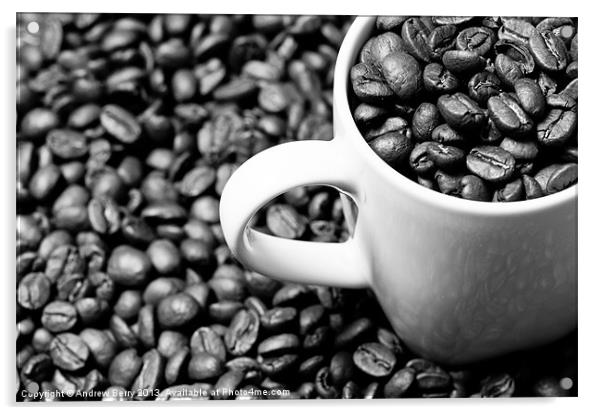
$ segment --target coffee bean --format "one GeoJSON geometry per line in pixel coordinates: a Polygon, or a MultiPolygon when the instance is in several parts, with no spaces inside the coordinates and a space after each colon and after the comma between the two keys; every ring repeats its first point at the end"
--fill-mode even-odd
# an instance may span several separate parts
{"type": "Polygon", "coordinates": [[[120,141],[126,144],[130,144],[135,142],[140,138],[141,132],[141,127],[132,114],[131,114],[126,110],[116,105],[110,105],[103,107],[100,116],[100,121],[103,127],[113,136],[120,141]]]}
{"type": "Polygon", "coordinates": [[[474,174],[485,180],[495,183],[507,181],[514,174],[515,161],[511,154],[501,148],[492,146],[480,146],[472,149],[467,156],[466,161],[467,168],[474,174]]]}
{"type": "Polygon", "coordinates": [[[460,196],[465,199],[471,200],[486,201],[490,201],[490,194],[487,186],[485,182],[480,178],[474,175],[465,175],[460,181],[460,196]]]}
{"type": "Polygon", "coordinates": [[[352,67],[350,76],[354,93],[359,99],[367,103],[371,103],[376,104],[389,101],[394,97],[395,93],[391,88],[384,78],[376,68],[370,64],[364,63],[360,63],[352,67]]]}
{"type": "Polygon", "coordinates": [[[463,30],[459,33],[456,39],[456,44],[459,50],[468,50],[476,52],[482,56],[488,53],[492,47],[496,37],[492,30],[486,27],[470,27],[463,30]]]}
{"type": "Polygon", "coordinates": [[[488,107],[492,119],[501,131],[512,136],[523,136],[529,132],[533,127],[533,123],[527,115],[522,109],[517,101],[509,94],[503,93],[498,96],[492,97],[488,100],[488,107]]]}
{"type": "Polygon", "coordinates": [[[390,374],[396,364],[397,360],[394,354],[386,347],[379,343],[365,343],[357,348],[353,355],[353,361],[358,368],[371,376],[378,377],[383,377],[390,374]]]}
{"type": "Polygon", "coordinates": [[[188,367],[188,375],[192,380],[199,381],[214,379],[221,375],[224,371],[223,361],[217,357],[207,352],[199,352],[192,355],[188,367]]]}
{"type": "Polygon", "coordinates": [[[87,154],[88,148],[85,136],[78,132],[67,129],[54,129],[49,132],[46,137],[46,143],[53,155],[64,160],[70,160],[80,158],[87,154]]]}
{"type": "Polygon", "coordinates": [[[150,391],[153,391],[157,389],[162,381],[164,369],[164,362],[163,358],[156,349],[151,349],[142,356],[142,366],[136,378],[134,379],[131,387],[134,392],[134,400],[144,400],[150,397],[150,391]]]}
{"type": "Polygon", "coordinates": [[[252,311],[240,310],[234,317],[232,320],[224,338],[224,342],[228,352],[235,356],[241,356],[247,353],[254,345],[257,340],[260,322],[256,313],[252,311]]]}
{"type": "Polygon", "coordinates": [[[453,25],[443,25],[433,29],[428,38],[428,45],[430,58],[436,60],[440,60],[444,52],[453,48],[456,41],[457,28],[453,25]]]}
{"type": "Polygon", "coordinates": [[[430,141],[433,130],[440,124],[440,117],[436,106],[429,103],[422,103],[417,107],[412,120],[412,133],[416,140],[421,141],[430,141]]]}
{"type": "Polygon", "coordinates": [[[108,274],[116,283],[127,286],[137,286],[145,282],[148,276],[151,266],[150,260],[145,253],[127,245],[121,245],[113,250],[109,259],[107,267],[108,274]]]}
{"type": "Polygon", "coordinates": [[[475,51],[467,50],[450,50],[443,53],[442,62],[446,69],[455,74],[462,74],[473,73],[482,69],[485,65],[485,59],[475,51]]]}
{"type": "Polygon", "coordinates": [[[535,27],[527,21],[521,19],[509,18],[504,21],[498,32],[499,39],[517,43],[518,44],[526,44],[529,40],[529,39],[536,31],[535,27]]]}
{"type": "Polygon", "coordinates": [[[51,293],[51,281],[42,273],[30,273],[23,278],[19,283],[17,294],[17,300],[19,305],[27,309],[34,310],[42,308],[49,300],[51,293]]]}
{"type": "Polygon", "coordinates": [[[453,93],[458,89],[459,83],[458,78],[442,65],[438,63],[430,63],[424,67],[423,76],[423,83],[425,90],[431,93],[441,94],[446,93],[453,93]]]}
{"type": "Polygon", "coordinates": [[[410,391],[414,383],[415,378],[416,374],[414,369],[410,368],[403,368],[395,373],[387,383],[385,384],[383,392],[385,398],[400,398],[406,396],[410,391]]]}
{"type": "Polygon", "coordinates": [[[537,65],[546,71],[561,71],[565,69],[568,61],[566,48],[564,43],[553,32],[545,30],[540,32],[536,30],[530,35],[528,42],[529,48],[537,65]]]}
{"type": "Polygon", "coordinates": [[[115,356],[109,368],[108,378],[112,385],[121,386],[125,388],[129,388],[137,375],[138,375],[142,366],[142,360],[136,353],[135,349],[126,349],[115,356]]]}
{"type": "Polygon", "coordinates": [[[339,397],[339,392],[335,386],[333,385],[329,369],[326,365],[318,371],[316,375],[315,380],[316,389],[320,397],[324,399],[333,399],[339,397]]]}
{"type": "Polygon", "coordinates": [[[67,331],[74,327],[77,322],[77,310],[71,303],[63,301],[53,301],[45,306],[42,314],[41,321],[45,328],[54,333],[67,331]]]}
{"type": "Polygon", "coordinates": [[[515,82],[514,85],[515,92],[520,105],[526,113],[535,118],[539,118],[543,115],[546,108],[546,103],[544,94],[538,84],[533,80],[529,78],[522,78],[515,82]]]}
{"type": "Polygon", "coordinates": [[[305,230],[307,225],[307,219],[296,212],[295,209],[290,206],[282,204],[275,204],[269,207],[266,218],[267,225],[269,229],[274,235],[291,239],[299,238],[305,230]]]}
{"type": "Polygon", "coordinates": [[[382,74],[390,89],[396,94],[399,99],[406,101],[412,99],[415,95],[419,93],[422,87],[421,69],[416,59],[407,53],[399,51],[388,54],[382,61],[382,74]]]}
{"type": "Polygon", "coordinates": [[[403,51],[403,42],[400,36],[392,32],[385,32],[375,37],[371,43],[367,55],[363,61],[364,63],[371,64],[381,69],[384,60],[388,55],[394,52],[399,52],[403,51]]]}
{"type": "Polygon", "coordinates": [[[336,336],[335,343],[335,348],[340,348],[355,344],[363,339],[371,332],[374,327],[373,323],[370,319],[366,318],[360,318],[355,320],[344,327],[342,331],[336,336]]]}
{"type": "Polygon", "coordinates": [[[349,352],[341,351],[334,354],[330,362],[329,369],[330,377],[334,385],[341,386],[353,377],[354,373],[354,369],[353,358],[349,352]]]}
{"type": "Polygon", "coordinates": [[[102,234],[114,234],[120,229],[120,215],[118,205],[112,200],[108,198],[92,198],[88,205],[88,213],[90,224],[94,230],[102,234]]]}
{"type": "Polygon", "coordinates": [[[207,352],[213,354],[225,362],[226,356],[226,348],[220,336],[215,331],[208,327],[201,327],[194,332],[190,340],[190,349],[192,354],[199,352],[207,352]]]}
{"type": "Polygon", "coordinates": [[[58,367],[70,371],[77,370],[83,368],[89,356],[89,351],[86,345],[80,337],[72,333],[59,333],[53,340],[50,345],[50,355],[54,364],[58,367]]]}
{"type": "Polygon", "coordinates": [[[468,95],[481,105],[485,105],[491,97],[501,94],[503,90],[500,79],[494,73],[487,71],[483,71],[477,73],[470,78],[468,85],[468,95]]]}
{"type": "Polygon", "coordinates": [[[492,376],[485,379],[480,393],[481,397],[509,397],[513,395],[515,390],[515,386],[514,379],[510,375],[506,374],[502,374],[500,375],[492,376]]]}
{"type": "Polygon", "coordinates": [[[481,127],[486,120],[485,113],[479,108],[478,104],[463,93],[456,93],[452,95],[443,95],[438,98],[437,107],[445,121],[453,128],[460,130],[468,130],[481,127]]]}
{"type": "Polygon", "coordinates": [[[575,111],[571,110],[564,110],[559,108],[555,108],[550,110],[544,119],[536,125],[537,137],[539,143],[545,146],[560,146],[567,142],[575,133],[577,126],[577,115],[575,111]]]}
{"type": "Polygon", "coordinates": [[[191,322],[199,313],[200,309],[199,304],[195,301],[193,297],[185,293],[178,293],[167,296],[160,301],[157,307],[157,318],[160,325],[165,328],[175,328],[182,327],[191,322]]]}
{"type": "Polygon", "coordinates": [[[431,22],[426,19],[415,17],[406,19],[402,26],[401,34],[404,50],[405,50],[418,60],[427,63],[431,61],[431,50],[429,42],[430,35],[434,28],[431,22]]]}

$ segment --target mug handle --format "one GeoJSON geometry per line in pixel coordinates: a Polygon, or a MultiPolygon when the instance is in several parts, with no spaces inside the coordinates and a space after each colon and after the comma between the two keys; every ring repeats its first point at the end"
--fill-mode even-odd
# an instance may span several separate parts
{"type": "Polygon", "coordinates": [[[367,267],[356,239],[353,235],[345,242],[337,243],[301,241],[276,237],[259,232],[247,226],[254,214],[264,205],[277,196],[293,188],[304,185],[328,185],[357,198],[358,193],[346,155],[345,147],[336,139],[329,141],[296,141],[275,146],[261,152],[245,162],[231,176],[223,191],[220,202],[220,218],[225,240],[236,257],[244,264],[262,274],[281,280],[299,283],[354,288],[366,287],[368,283],[367,267]]]}

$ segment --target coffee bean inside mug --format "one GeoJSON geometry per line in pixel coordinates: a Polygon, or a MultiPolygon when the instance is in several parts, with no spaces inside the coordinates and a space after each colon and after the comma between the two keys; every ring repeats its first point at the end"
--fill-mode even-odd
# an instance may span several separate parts
{"type": "Polygon", "coordinates": [[[357,61],[350,71],[350,103],[356,125],[373,151],[390,166],[404,176],[429,189],[464,199],[489,202],[525,201],[559,192],[577,184],[577,97],[577,18],[541,18],[536,24],[531,18],[513,17],[472,17],[448,19],[428,16],[377,17],[372,34],[361,48],[357,61]]]}

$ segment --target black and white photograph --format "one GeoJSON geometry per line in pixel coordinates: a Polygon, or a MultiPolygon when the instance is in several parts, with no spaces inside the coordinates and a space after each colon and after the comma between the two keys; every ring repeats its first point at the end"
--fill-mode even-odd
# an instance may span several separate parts
{"type": "Polygon", "coordinates": [[[140,13],[20,12],[16,14],[16,153],[16,218],[16,275],[6,275],[15,290],[16,334],[12,391],[15,404],[72,402],[188,401],[201,406],[205,400],[397,400],[431,400],[435,398],[578,398],[578,42],[580,17],[550,14],[544,6],[539,16],[442,15],[395,15],[309,14],[238,14],[148,13],[141,7],[140,13]]]}

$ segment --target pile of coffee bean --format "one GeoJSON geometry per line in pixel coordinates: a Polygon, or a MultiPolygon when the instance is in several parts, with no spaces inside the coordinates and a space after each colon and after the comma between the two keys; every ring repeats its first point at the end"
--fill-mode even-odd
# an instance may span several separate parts
{"type": "MultiPolygon", "coordinates": [[[[291,140],[332,139],[331,111],[332,75],[338,47],[350,22],[350,17],[306,16],[200,16],[194,15],[22,14],[18,16],[17,143],[17,317],[17,401],[435,397],[452,396],[561,396],[577,394],[575,334],[542,350],[512,356],[474,367],[444,368],[413,354],[393,332],[371,291],[285,284],[243,268],[233,257],[223,238],[218,215],[219,197],[228,178],[241,162],[266,147],[291,140]],[[38,33],[30,29],[33,21],[40,27],[38,33]]],[[[294,189],[277,198],[255,217],[255,228],[285,238],[333,242],[348,238],[337,190],[315,186],[294,189]]]]}
{"type": "Polygon", "coordinates": [[[492,17],[382,16],[377,18],[373,34],[363,46],[350,74],[351,91],[350,103],[357,126],[374,152],[397,171],[425,187],[451,196],[480,201],[507,202],[533,199],[558,192],[577,183],[577,167],[578,33],[577,18],[557,17],[492,17]]]}

